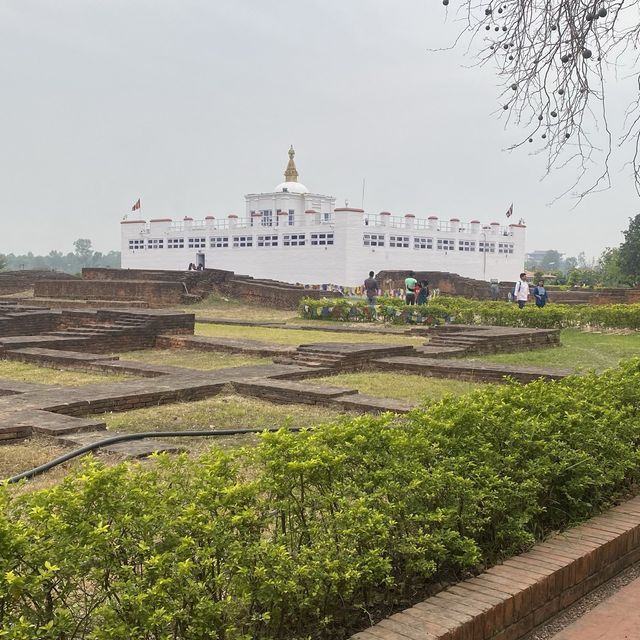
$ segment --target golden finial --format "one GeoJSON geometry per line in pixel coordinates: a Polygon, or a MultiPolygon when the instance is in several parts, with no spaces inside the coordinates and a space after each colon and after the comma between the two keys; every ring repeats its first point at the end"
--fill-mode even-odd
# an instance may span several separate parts
{"type": "Polygon", "coordinates": [[[288,182],[298,182],[298,174],[294,160],[295,152],[292,144],[288,152],[289,158],[288,164],[284,173],[285,181],[288,182]]]}

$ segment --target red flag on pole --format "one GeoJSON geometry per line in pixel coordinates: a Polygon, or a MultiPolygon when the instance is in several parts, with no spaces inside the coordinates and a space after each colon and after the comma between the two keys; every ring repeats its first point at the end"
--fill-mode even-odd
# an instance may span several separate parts
{"type": "Polygon", "coordinates": [[[512,216],[513,212],[513,203],[512,203],[506,213],[506,217],[509,218],[512,216]]]}
{"type": "Polygon", "coordinates": [[[141,202],[139,198],[134,205],[133,204],[132,211],[134,211],[139,210],[141,207],[141,202]]]}

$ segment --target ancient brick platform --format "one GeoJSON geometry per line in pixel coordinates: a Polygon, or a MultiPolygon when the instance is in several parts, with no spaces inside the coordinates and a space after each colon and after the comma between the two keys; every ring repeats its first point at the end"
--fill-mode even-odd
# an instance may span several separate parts
{"type": "Polygon", "coordinates": [[[268,357],[278,355],[295,354],[296,347],[289,345],[284,345],[248,339],[239,339],[204,336],[192,336],[160,335],[156,340],[156,347],[170,349],[196,349],[200,351],[209,351],[238,353],[268,357]]]}
{"type": "Polygon", "coordinates": [[[634,498],[576,527],[534,546],[528,551],[467,580],[462,581],[419,603],[353,636],[353,640],[517,640],[626,568],[640,560],[640,498],[634,498]]]}
{"type": "Polygon", "coordinates": [[[55,310],[28,307],[5,301],[0,301],[0,356],[3,351],[34,348],[99,352],[106,353],[116,351],[150,348],[155,344],[156,337],[160,334],[193,334],[195,315],[161,310],[123,310],[115,309],[77,310],[55,310]]]}
{"type": "Polygon", "coordinates": [[[558,380],[574,373],[569,369],[554,369],[524,365],[520,366],[460,360],[449,360],[421,357],[389,357],[370,361],[369,366],[375,370],[388,371],[399,371],[427,376],[497,383],[503,383],[510,379],[523,383],[527,383],[540,378],[547,380],[558,380]]]}

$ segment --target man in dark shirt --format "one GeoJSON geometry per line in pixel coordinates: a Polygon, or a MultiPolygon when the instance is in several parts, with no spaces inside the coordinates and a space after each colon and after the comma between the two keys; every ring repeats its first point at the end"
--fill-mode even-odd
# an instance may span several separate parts
{"type": "Polygon", "coordinates": [[[376,315],[375,314],[375,310],[376,298],[378,294],[379,286],[378,282],[374,277],[374,272],[370,270],[369,276],[364,282],[364,287],[367,300],[372,316],[376,315]]]}

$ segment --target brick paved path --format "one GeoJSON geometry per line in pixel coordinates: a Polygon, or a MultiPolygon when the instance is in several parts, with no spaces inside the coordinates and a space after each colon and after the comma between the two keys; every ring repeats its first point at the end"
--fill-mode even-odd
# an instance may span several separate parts
{"type": "Polygon", "coordinates": [[[640,579],[636,579],[609,597],[559,633],[553,636],[551,640],[640,640],[640,579]]]}

